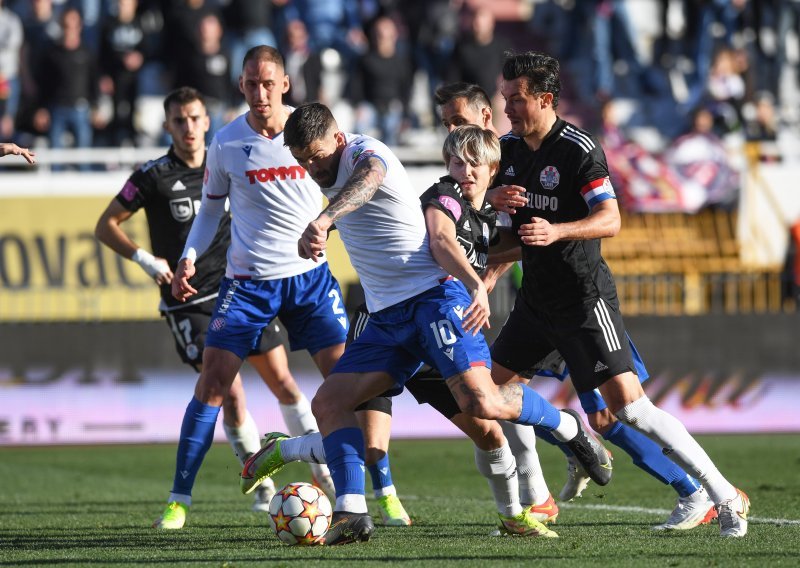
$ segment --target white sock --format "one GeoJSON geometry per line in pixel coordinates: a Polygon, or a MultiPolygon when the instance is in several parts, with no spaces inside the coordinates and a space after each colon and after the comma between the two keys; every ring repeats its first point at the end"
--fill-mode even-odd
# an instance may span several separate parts
{"type": "Polygon", "coordinates": [[[309,434],[286,439],[281,442],[280,449],[283,459],[288,462],[293,461],[301,461],[309,463],[326,463],[325,451],[322,441],[322,435],[318,432],[314,432],[309,434]]]}
{"type": "Polygon", "coordinates": [[[365,496],[360,494],[346,494],[336,497],[336,501],[334,511],[344,511],[356,513],[367,513],[368,509],[366,503],[365,496]]]}
{"type": "Polygon", "coordinates": [[[289,433],[292,436],[301,436],[309,433],[318,431],[317,423],[313,415],[309,400],[301,393],[299,401],[295,404],[288,405],[282,404],[278,404],[289,433]]]}
{"type": "Polygon", "coordinates": [[[577,421],[573,416],[562,411],[559,411],[561,421],[558,427],[551,431],[554,437],[561,442],[566,442],[571,440],[577,436],[578,432],[578,425],[577,421]]]}
{"type": "Polygon", "coordinates": [[[664,449],[665,455],[702,483],[715,504],[736,497],[737,493],[735,487],[724,478],[705,451],[688,432],[683,424],[673,416],[653,405],[647,396],[642,397],[626,406],[617,413],[617,417],[658,444],[664,449]]]}
{"type": "Polygon", "coordinates": [[[257,426],[251,414],[246,410],[245,419],[242,425],[238,427],[228,425],[223,422],[223,427],[227,438],[235,454],[243,465],[248,456],[260,450],[260,438],[257,426]]]}
{"type": "Polygon", "coordinates": [[[550,493],[544,478],[537,452],[535,448],[536,440],[535,430],[530,426],[500,420],[500,424],[516,462],[519,491],[519,501],[523,508],[544,503],[549,497],[550,493]]]}
{"type": "MultiPolygon", "coordinates": [[[[301,392],[300,399],[296,404],[290,405],[279,404],[284,421],[291,436],[298,436],[302,437],[307,434],[318,433],[318,426],[312,412],[310,402],[301,392]]],[[[300,458],[300,461],[308,461],[309,463],[313,478],[319,481],[330,475],[327,465],[318,461],[324,462],[324,451],[318,453],[314,445],[315,455],[320,455],[319,460],[310,461],[305,459],[300,458]]],[[[284,447],[282,442],[282,455],[286,455],[283,450],[284,447]]],[[[321,448],[321,436],[319,439],[319,448],[321,448]]]]}
{"type": "Polygon", "coordinates": [[[504,446],[490,451],[485,451],[475,446],[474,448],[475,460],[478,471],[487,479],[497,507],[498,512],[505,516],[514,516],[523,511],[519,501],[519,491],[517,479],[515,459],[507,442],[504,446]]]}
{"type": "Polygon", "coordinates": [[[170,492],[167,503],[176,502],[181,503],[187,506],[191,506],[191,496],[189,495],[174,493],[170,492]]]}
{"type": "Polygon", "coordinates": [[[374,489],[374,495],[376,499],[382,497],[390,495],[397,495],[396,489],[394,485],[390,485],[378,489],[374,489]]]}

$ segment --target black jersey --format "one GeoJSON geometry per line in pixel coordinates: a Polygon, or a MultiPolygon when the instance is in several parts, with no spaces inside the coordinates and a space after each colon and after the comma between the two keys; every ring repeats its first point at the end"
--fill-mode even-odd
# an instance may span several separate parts
{"type": "MultiPolygon", "coordinates": [[[[190,168],[170,149],[167,155],[146,163],[134,172],[116,198],[131,213],[144,208],[147,218],[152,251],[155,256],[165,258],[173,272],[180,258],[193,221],[201,203],[202,187],[205,164],[197,168],[190,168]]],[[[230,217],[225,215],[208,250],[195,261],[197,273],[189,282],[198,292],[195,303],[217,295],[220,282],[225,274],[227,249],[230,243],[230,217]]],[[[170,284],[161,285],[161,297],[169,310],[186,305],[172,297],[170,284]]]]}
{"type": "Polygon", "coordinates": [[[424,210],[427,206],[432,206],[444,212],[455,223],[457,240],[465,252],[468,260],[475,271],[479,274],[485,270],[487,262],[490,245],[496,244],[499,234],[496,228],[496,213],[486,200],[480,211],[475,209],[472,204],[463,197],[461,188],[455,179],[449,176],[443,176],[439,181],[424,192],[420,199],[424,210]]]}
{"type": "MultiPolygon", "coordinates": [[[[559,118],[537,151],[532,151],[523,139],[509,134],[501,139],[502,158],[495,185],[518,185],[526,188],[527,205],[516,209],[516,213],[511,216],[514,235],[522,224],[531,223],[531,217],[540,217],[554,224],[577,221],[587,217],[592,207],[602,200],[615,197],[609,178],[605,155],[598,141],[590,134],[559,118]]],[[[615,284],[609,269],[601,255],[600,239],[557,241],[546,247],[522,246],[523,275],[522,296],[531,306],[548,311],[580,303],[592,298],[602,297],[614,306],[618,304],[615,284]]]]}

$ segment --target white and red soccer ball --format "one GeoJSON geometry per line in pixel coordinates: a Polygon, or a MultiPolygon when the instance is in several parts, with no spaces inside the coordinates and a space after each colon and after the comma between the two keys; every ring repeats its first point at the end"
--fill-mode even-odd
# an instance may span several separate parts
{"type": "Polygon", "coordinates": [[[294,482],[288,484],[274,495],[269,504],[269,524],[280,540],[289,545],[298,545],[305,546],[322,544],[325,535],[331,523],[332,511],[331,503],[323,491],[310,483],[300,482],[294,482]]]}

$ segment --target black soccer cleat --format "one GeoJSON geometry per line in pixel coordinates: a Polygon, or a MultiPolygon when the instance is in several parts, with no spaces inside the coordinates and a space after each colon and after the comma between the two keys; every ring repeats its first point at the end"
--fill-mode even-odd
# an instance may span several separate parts
{"type": "Polygon", "coordinates": [[[324,545],[329,546],[347,544],[357,542],[364,542],[368,541],[375,529],[372,518],[369,513],[355,513],[344,511],[335,511],[333,514],[331,524],[324,538],[324,545]]]}
{"type": "Polygon", "coordinates": [[[607,485],[610,481],[612,476],[612,470],[611,457],[607,450],[603,447],[585,426],[579,414],[571,409],[563,409],[562,411],[574,417],[578,425],[578,436],[564,443],[573,453],[575,457],[585,470],[591,479],[601,486],[607,485]]]}

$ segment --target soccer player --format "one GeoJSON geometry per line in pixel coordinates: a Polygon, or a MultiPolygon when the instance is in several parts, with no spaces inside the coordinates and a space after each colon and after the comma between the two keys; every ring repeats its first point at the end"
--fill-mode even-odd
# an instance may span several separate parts
{"type": "MultiPolygon", "coordinates": [[[[598,390],[594,389],[579,395],[581,405],[595,431],[630,455],[636,465],[663,483],[670,485],[678,494],[677,505],[665,522],[654,527],[656,529],[688,530],[709,522],[716,516],[714,505],[700,483],[689,475],[677,464],[666,457],[656,443],[618,420],[609,410],[598,390]]],[[[541,511],[538,517],[541,521],[545,512],[558,514],[557,504],[551,502],[544,478],[534,464],[538,463],[530,430],[503,423],[504,432],[517,461],[521,501],[530,503],[534,512],[541,511]]],[[[436,90],[436,102],[440,112],[442,123],[449,131],[462,124],[477,124],[485,128],[492,128],[492,111],[489,99],[479,86],[466,83],[451,83],[436,90]]],[[[559,495],[560,500],[568,501],[579,496],[589,483],[589,477],[568,449],[545,430],[537,427],[536,434],[547,442],[557,445],[568,457],[567,480],[559,495]]],[[[524,201],[516,191],[525,189],[515,185],[497,187],[491,197],[498,202],[496,208],[511,213],[515,212],[514,204],[525,205],[524,201]]],[[[546,369],[530,369],[520,375],[529,378],[536,374],[555,377],[563,381],[568,376],[562,358],[555,350],[543,360],[551,363],[546,369]]],[[[492,289],[498,276],[508,268],[509,263],[490,264],[482,275],[488,289],[492,289]]],[[[630,343],[637,375],[643,383],[649,375],[634,345],[630,343]]],[[[509,252],[520,254],[517,250],[490,255],[490,263],[496,258],[509,258],[509,252]]]]}
{"type": "MultiPolygon", "coordinates": [[[[423,361],[436,368],[444,377],[462,412],[482,419],[506,419],[549,427],[560,440],[568,442],[598,483],[607,483],[611,476],[610,459],[604,449],[584,431],[573,415],[558,411],[527,386],[516,383],[498,386],[491,380],[489,351],[480,329],[488,322],[489,308],[486,288],[469,264],[461,248],[428,238],[425,220],[417,195],[401,163],[385,145],[367,136],[341,133],[329,109],[317,102],[298,107],[286,123],[285,142],[300,165],[308,171],[329,199],[329,205],[308,225],[297,245],[302,258],[315,259],[325,251],[329,228],[335,223],[364,288],[370,319],[360,336],[350,345],[311,403],[322,433],[325,452],[337,494],[333,521],[325,544],[339,544],[368,540],[374,528],[364,500],[363,443],[361,431],[356,425],[354,409],[365,400],[390,390],[397,394],[423,361]]],[[[269,443],[245,464],[241,484],[245,493],[271,468],[269,443]]]]}
{"type": "Polygon", "coordinates": [[[8,155],[21,155],[30,164],[36,164],[35,153],[26,148],[22,148],[15,144],[10,142],[8,143],[0,143],[0,157],[8,155]]]}
{"type": "Polygon", "coordinates": [[[502,139],[502,163],[495,184],[524,186],[523,205],[517,206],[512,216],[512,231],[521,245],[523,279],[513,310],[492,347],[493,377],[500,383],[521,379],[524,372],[555,348],[563,355],[579,395],[599,388],[609,412],[596,413],[595,429],[613,428],[610,415],[654,441],[664,454],[702,483],[717,511],[722,536],[739,537],[746,535],[749,498],[724,478],[710,458],[676,418],[651,404],[636,376],[631,345],[626,339],[614,279],[600,252],[600,239],[612,237],[620,230],[620,214],[602,148],[593,136],[558,117],[556,112],[560,90],[559,61],[545,54],[530,52],[508,56],[504,65],[501,92],[505,100],[505,112],[511,123],[511,133],[502,139]]]}
{"type": "MultiPolygon", "coordinates": [[[[193,88],[183,87],[170,92],[164,100],[165,118],[164,127],[174,141],[167,154],[138,168],[100,216],[95,231],[97,238],[123,257],[133,260],[159,285],[161,293],[160,311],[174,336],[176,348],[182,360],[197,371],[201,371],[206,332],[225,269],[225,254],[231,239],[230,217],[224,214],[215,230],[214,243],[197,261],[199,271],[191,283],[198,291],[197,298],[185,304],[172,298],[170,282],[200,201],[206,151],[203,138],[209,127],[203,95],[193,88]],[[148,221],[150,239],[155,255],[140,247],[120,226],[143,207],[148,221]]],[[[274,323],[264,328],[259,341],[247,355],[248,360],[277,398],[288,429],[300,435],[316,428],[309,401],[299,389],[289,370],[286,354],[280,339],[278,326],[274,323]]],[[[237,373],[222,404],[224,408],[223,427],[234,452],[242,461],[260,448],[260,437],[255,421],[248,411],[241,378],[237,373]]],[[[184,454],[192,450],[184,440],[179,446],[174,485],[165,511],[153,526],[164,529],[180,529],[184,526],[195,475],[183,476],[185,462],[193,458],[184,454]]],[[[258,487],[253,510],[266,511],[276,488],[269,478],[258,487]]],[[[327,469],[312,466],[312,474],[318,484],[332,486],[327,469]]],[[[203,456],[194,456],[197,460],[195,474],[203,456]]]]}

